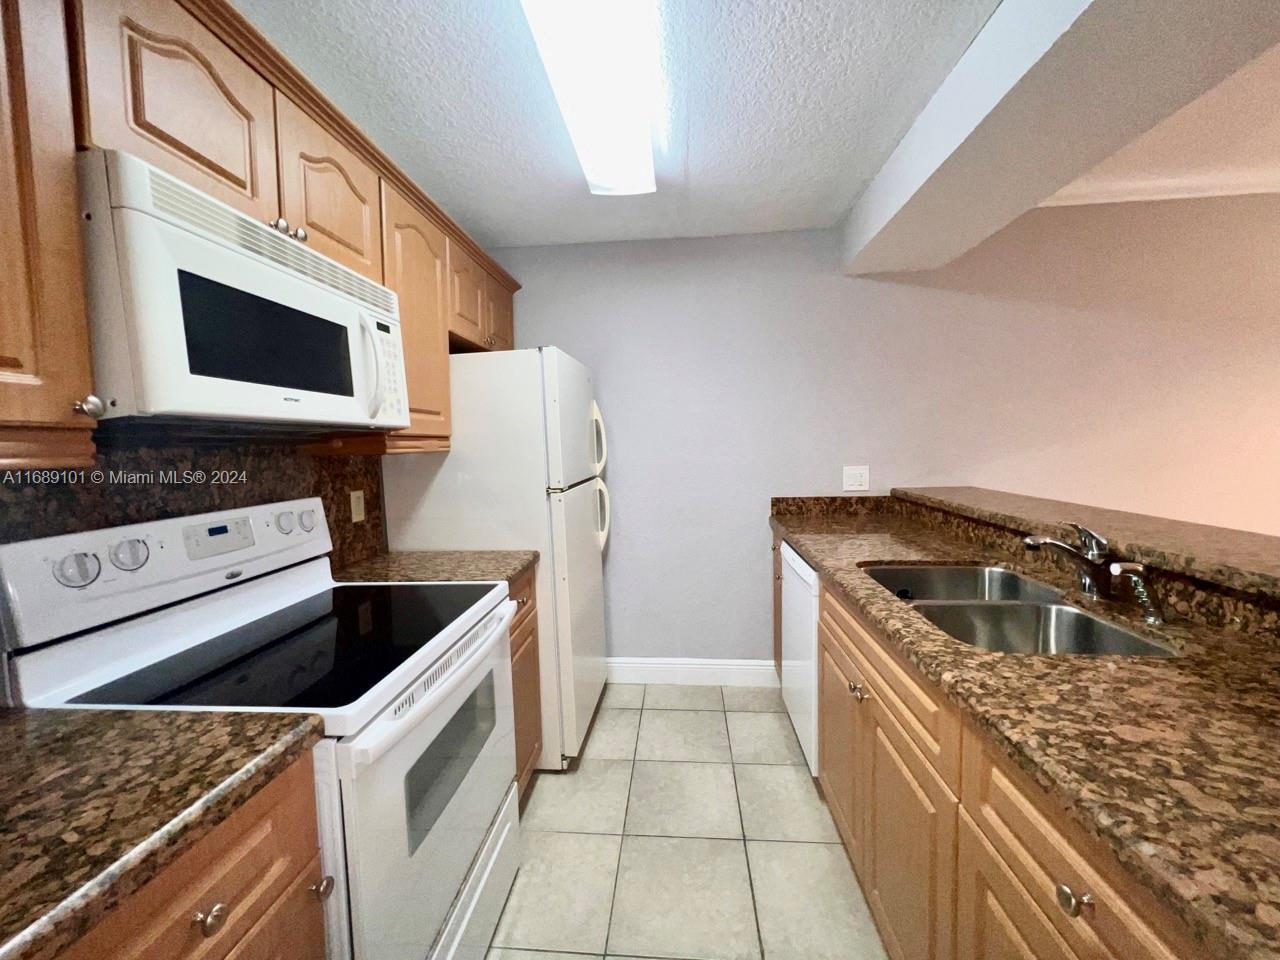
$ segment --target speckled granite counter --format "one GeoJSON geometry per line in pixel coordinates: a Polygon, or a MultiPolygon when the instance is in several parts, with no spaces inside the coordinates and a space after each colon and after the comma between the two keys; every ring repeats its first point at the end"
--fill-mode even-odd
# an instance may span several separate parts
{"type": "Polygon", "coordinates": [[[342,581],[481,581],[514,580],[523,574],[537,562],[539,555],[536,550],[514,551],[394,551],[345,568],[335,573],[335,579],[342,581]]]}
{"type": "Polygon", "coordinates": [[[86,931],[106,911],[141,886],[219,823],[319,739],[323,729],[321,718],[295,714],[53,710],[0,710],[0,931],[0,960],[47,960],[86,931]]]}
{"type": "MultiPolygon", "coordinates": [[[[1182,621],[1152,634],[1181,652],[1173,659],[1012,656],[985,652],[955,641],[868,577],[859,566],[872,561],[926,562],[992,560],[1018,568],[1020,559],[951,535],[941,527],[895,512],[892,501],[870,499],[864,508],[829,516],[785,502],[775,502],[774,530],[821,573],[825,581],[991,736],[992,740],[1063,804],[1073,818],[1112,849],[1129,873],[1185,919],[1213,956],[1228,958],[1280,958],[1280,645],[1272,635],[1231,631],[1182,621]]],[[[1145,634],[1151,631],[1125,609],[1070,593],[1067,598],[1145,634]]],[[[1038,568],[1026,572],[1040,579],[1055,579],[1038,568]]],[[[1071,580],[1059,578],[1056,585],[1071,588],[1071,580]]]]}

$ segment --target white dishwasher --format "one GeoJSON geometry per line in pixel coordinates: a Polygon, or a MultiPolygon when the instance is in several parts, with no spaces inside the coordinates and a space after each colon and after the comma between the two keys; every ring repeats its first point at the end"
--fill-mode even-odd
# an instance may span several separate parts
{"type": "Polygon", "coordinates": [[[782,559],[782,658],[781,681],[783,698],[801,747],[812,774],[818,775],[817,734],[818,639],[819,591],[817,575],[787,543],[780,544],[782,559]]]}

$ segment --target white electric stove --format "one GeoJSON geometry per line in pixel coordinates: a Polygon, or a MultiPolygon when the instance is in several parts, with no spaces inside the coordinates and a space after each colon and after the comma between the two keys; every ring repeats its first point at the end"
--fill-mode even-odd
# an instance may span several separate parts
{"type": "Polygon", "coordinates": [[[513,716],[508,629],[514,612],[505,583],[336,583],[327,558],[332,546],[321,502],[311,498],[22,542],[0,547],[3,629],[12,699],[29,707],[269,711],[320,714],[327,736],[315,749],[322,863],[336,883],[325,910],[331,960],[482,960],[519,861],[513,716]]]}

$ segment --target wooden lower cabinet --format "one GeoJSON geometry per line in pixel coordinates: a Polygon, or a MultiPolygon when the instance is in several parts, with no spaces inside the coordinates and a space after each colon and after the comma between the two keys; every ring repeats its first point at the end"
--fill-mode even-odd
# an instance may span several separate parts
{"type": "Polygon", "coordinates": [[[82,276],[71,96],[63,5],[57,0],[3,0],[0,4],[0,217],[4,225],[4,251],[0,258],[0,467],[86,465],[95,451],[90,437],[95,422],[73,406],[91,393],[89,337],[82,276]]]}
{"type": "Polygon", "coordinates": [[[861,866],[863,825],[856,795],[856,767],[862,730],[860,704],[854,692],[859,679],[848,660],[825,630],[820,628],[821,644],[819,655],[819,692],[820,704],[818,729],[819,781],[833,819],[853,862],[861,866]]]}
{"type": "Polygon", "coordinates": [[[138,891],[132,894],[78,941],[58,956],[58,960],[204,960],[277,958],[293,960],[324,960],[324,930],[322,902],[312,887],[321,883],[312,759],[308,752],[138,891]],[[224,919],[202,926],[196,914],[213,915],[216,908],[224,919]]]}
{"type": "Polygon", "coordinates": [[[232,950],[226,960],[326,960],[326,945],[321,902],[315,894],[316,878],[322,874],[318,855],[295,879],[290,887],[232,950]]]}
{"type": "Polygon", "coordinates": [[[542,718],[540,684],[540,667],[535,590],[536,567],[511,585],[509,593],[518,606],[511,633],[512,675],[518,787],[521,798],[525,797],[542,750],[542,718]]]}
{"type": "Polygon", "coordinates": [[[863,732],[854,775],[860,789],[864,824],[861,877],[864,894],[891,960],[948,960],[952,952],[952,927],[958,802],[891,715],[882,707],[872,686],[868,699],[861,704],[863,732]]]}
{"type": "Polygon", "coordinates": [[[1066,812],[971,723],[961,724],[955,710],[932,685],[824,588],[819,629],[819,782],[891,960],[1100,960],[1209,960],[1211,955],[1161,901],[1126,875],[1112,853],[1070,820],[1066,812]]]}
{"type": "Polygon", "coordinates": [[[956,893],[956,960],[1078,960],[1049,921],[968,815],[962,809],[959,819],[958,854],[956,893]]]}

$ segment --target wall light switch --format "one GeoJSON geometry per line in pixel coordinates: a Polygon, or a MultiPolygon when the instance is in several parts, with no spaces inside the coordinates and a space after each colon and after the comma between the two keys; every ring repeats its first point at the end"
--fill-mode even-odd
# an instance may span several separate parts
{"type": "Polygon", "coordinates": [[[349,492],[350,494],[350,508],[352,523],[358,523],[363,522],[365,518],[365,513],[364,492],[361,490],[353,490],[349,492]]]}
{"type": "Polygon", "coordinates": [[[843,490],[847,492],[852,491],[867,491],[869,487],[869,466],[864,465],[860,466],[843,466],[843,490]]]}

